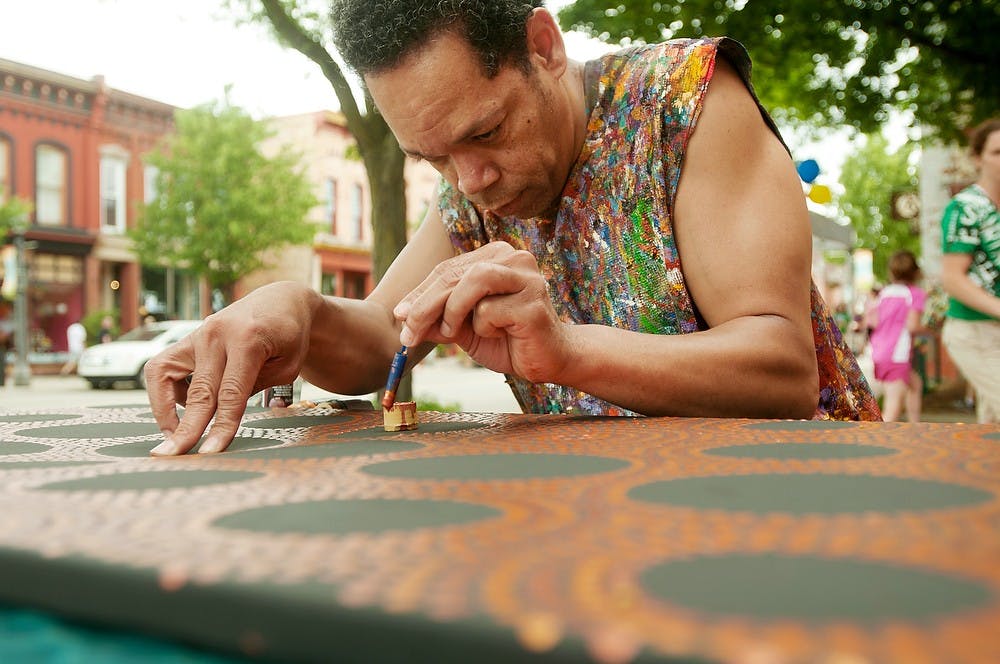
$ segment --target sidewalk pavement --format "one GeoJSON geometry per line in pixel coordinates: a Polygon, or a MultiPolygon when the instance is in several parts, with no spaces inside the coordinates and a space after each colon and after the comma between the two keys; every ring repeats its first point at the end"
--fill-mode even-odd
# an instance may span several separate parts
{"type": "MultiPolygon", "coordinates": [[[[418,404],[432,402],[443,408],[453,408],[467,412],[521,412],[502,375],[477,366],[465,366],[456,358],[441,358],[431,357],[413,369],[413,385],[414,399],[418,404]]],[[[9,376],[5,387],[0,387],[0,412],[14,410],[59,408],[65,406],[147,405],[148,401],[145,390],[132,388],[104,390],[91,389],[85,380],[76,376],[46,376],[32,376],[28,387],[14,387],[9,376]]],[[[949,390],[926,394],[921,422],[958,422],[975,423],[975,413],[956,405],[949,390]]],[[[306,383],[302,389],[301,398],[314,401],[348,395],[336,395],[306,383]]],[[[374,394],[363,396],[374,401],[374,394]]]]}
{"type": "MultiPolygon", "coordinates": [[[[467,412],[521,412],[502,375],[480,367],[462,365],[457,358],[429,358],[413,369],[413,392],[415,402],[434,402],[442,407],[451,407],[467,412]]],[[[4,387],[0,387],[0,412],[16,410],[85,406],[148,405],[146,392],[124,382],[114,389],[100,390],[91,388],[85,380],[77,376],[40,375],[31,377],[28,386],[16,387],[9,376],[4,387]]],[[[302,387],[301,398],[314,401],[350,395],[336,395],[306,383],[302,387]]],[[[374,400],[374,394],[361,396],[374,400]]]]}

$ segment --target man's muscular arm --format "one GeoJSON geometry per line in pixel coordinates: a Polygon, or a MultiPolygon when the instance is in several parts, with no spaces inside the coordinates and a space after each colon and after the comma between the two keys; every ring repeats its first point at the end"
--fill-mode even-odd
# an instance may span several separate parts
{"type": "Polygon", "coordinates": [[[639,334],[598,326],[570,327],[572,355],[560,375],[546,378],[582,389],[617,404],[649,415],[745,416],[810,418],[818,401],[818,376],[811,327],[811,233],[802,188],[788,153],[766,125],[752,97],[733,69],[720,58],[707,92],[701,117],[689,144],[675,205],[675,233],[685,278],[696,307],[710,328],[706,331],[676,336],[639,334]]]}

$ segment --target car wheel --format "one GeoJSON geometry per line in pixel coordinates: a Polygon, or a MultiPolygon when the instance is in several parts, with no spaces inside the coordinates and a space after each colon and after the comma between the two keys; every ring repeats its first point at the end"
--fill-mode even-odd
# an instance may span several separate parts
{"type": "Polygon", "coordinates": [[[146,389],[145,364],[140,368],[135,378],[135,382],[138,387],[144,390],[146,389]]]}
{"type": "Polygon", "coordinates": [[[88,379],[88,382],[92,390],[93,389],[100,389],[101,385],[100,381],[93,379],[88,379]]]}

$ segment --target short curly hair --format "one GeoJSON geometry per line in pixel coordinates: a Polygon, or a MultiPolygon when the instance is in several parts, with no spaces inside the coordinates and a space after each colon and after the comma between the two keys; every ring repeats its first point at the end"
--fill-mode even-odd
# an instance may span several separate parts
{"type": "Polygon", "coordinates": [[[504,64],[513,64],[526,72],[529,68],[525,25],[533,9],[544,6],[544,0],[333,0],[331,8],[335,46],[347,65],[363,76],[383,72],[396,66],[406,57],[429,43],[430,39],[444,31],[453,30],[464,36],[477,54],[487,76],[493,78],[504,64]]]}

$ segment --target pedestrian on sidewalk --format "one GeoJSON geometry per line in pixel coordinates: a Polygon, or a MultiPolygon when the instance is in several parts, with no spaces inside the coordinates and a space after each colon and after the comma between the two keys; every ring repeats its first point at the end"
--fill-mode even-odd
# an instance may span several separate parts
{"type": "Polygon", "coordinates": [[[913,340],[916,335],[930,332],[920,323],[927,299],[926,291],[916,285],[921,273],[914,253],[905,250],[895,252],[890,258],[888,266],[893,281],[881,290],[874,306],[870,309],[867,324],[871,329],[870,342],[875,378],[882,383],[884,394],[882,413],[884,421],[897,421],[904,409],[910,422],[920,422],[923,386],[922,378],[913,367],[913,340]]]}
{"type": "Polygon", "coordinates": [[[102,318],[101,325],[98,335],[99,343],[108,343],[114,340],[114,320],[112,316],[107,315],[102,318]]]}
{"type": "Polygon", "coordinates": [[[0,298],[0,386],[5,385],[7,364],[6,360],[8,351],[13,347],[14,332],[14,328],[10,305],[4,299],[0,298]]]}
{"type": "Polygon", "coordinates": [[[78,361],[85,348],[87,334],[86,329],[79,320],[68,326],[66,333],[69,358],[60,371],[60,375],[67,375],[75,373],[78,361]]]}
{"type": "Polygon", "coordinates": [[[1000,423],[1000,210],[1000,118],[993,118],[978,125],[971,133],[970,145],[973,161],[980,172],[977,181],[957,194],[946,207],[942,221],[942,285],[950,297],[942,338],[944,345],[960,370],[976,391],[977,420],[981,423],[1000,423]]]}

